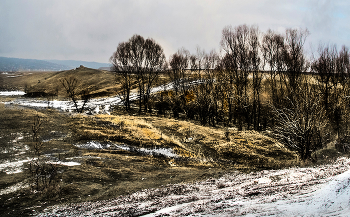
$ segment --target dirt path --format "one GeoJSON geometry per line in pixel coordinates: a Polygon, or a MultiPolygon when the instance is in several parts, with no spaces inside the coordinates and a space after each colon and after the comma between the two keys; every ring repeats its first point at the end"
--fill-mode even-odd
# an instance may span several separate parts
{"type": "Polygon", "coordinates": [[[218,179],[212,179],[192,184],[184,184],[170,185],[157,189],[148,189],[107,201],[89,202],[64,206],[56,206],[47,208],[44,213],[36,214],[40,216],[154,216],[182,216],[187,215],[200,216],[231,216],[236,215],[262,216],[266,215],[285,216],[297,216],[301,215],[308,216],[318,216],[329,215],[344,216],[350,212],[349,206],[350,178],[350,158],[340,158],[333,164],[307,168],[293,168],[281,170],[268,170],[247,174],[237,172],[226,175],[218,179]]]}

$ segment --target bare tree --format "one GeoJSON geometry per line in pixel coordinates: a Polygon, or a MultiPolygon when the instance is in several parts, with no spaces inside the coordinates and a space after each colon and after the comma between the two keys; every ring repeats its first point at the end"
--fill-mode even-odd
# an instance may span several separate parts
{"type": "Polygon", "coordinates": [[[224,65],[234,92],[235,105],[234,112],[235,122],[238,121],[238,127],[240,131],[243,127],[243,116],[244,102],[247,100],[243,93],[246,93],[246,86],[248,79],[248,70],[245,70],[247,65],[246,60],[245,43],[247,39],[247,26],[245,25],[234,28],[230,26],[223,28],[222,34],[221,45],[225,53],[225,55],[223,59],[224,65]]]}
{"type": "Polygon", "coordinates": [[[248,124],[248,129],[251,119],[249,108],[249,100],[248,87],[249,81],[248,77],[253,69],[257,72],[254,74],[254,78],[256,90],[260,85],[258,71],[259,66],[260,68],[259,45],[258,27],[249,27],[246,25],[242,25],[234,28],[230,26],[226,27],[222,32],[221,45],[225,53],[223,60],[223,64],[228,76],[227,76],[234,91],[234,97],[235,103],[234,114],[235,122],[238,122],[238,129],[242,131],[244,122],[248,124]]]}
{"type": "Polygon", "coordinates": [[[143,84],[144,82],[145,87],[144,102],[146,112],[149,107],[149,101],[151,94],[151,90],[152,86],[159,75],[159,73],[165,70],[167,66],[163,48],[152,39],[147,39],[145,42],[145,72],[143,77],[144,79],[143,84]]]}
{"type": "Polygon", "coordinates": [[[288,100],[289,104],[286,107],[279,109],[273,106],[276,119],[276,124],[274,128],[276,135],[280,140],[283,143],[293,150],[296,150],[299,154],[302,160],[305,160],[312,157],[312,153],[323,146],[322,137],[324,137],[326,133],[325,129],[327,125],[327,120],[325,111],[322,100],[315,87],[315,86],[309,83],[308,78],[303,79],[302,86],[298,86],[300,89],[295,96],[294,100],[288,100]]]}
{"type": "Polygon", "coordinates": [[[110,62],[112,63],[111,71],[121,74],[122,76],[121,84],[122,88],[122,92],[121,92],[124,100],[124,104],[127,111],[130,110],[130,94],[132,83],[131,73],[135,73],[130,52],[131,52],[130,48],[130,44],[127,42],[123,42],[118,45],[117,49],[110,58],[110,62]]]}
{"type": "Polygon", "coordinates": [[[255,130],[260,130],[260,126],[259,128],[260,122],[261,108],[260,95],[262,78],[262,74],[260,71],[261,60],[260,57],[260,34],[258,28],[258,27],[251,26],[249,33],[249,54],[250,66],[250,70],[252,74],[252,83],[253,95],[252,118],[253,126],[255,130]]]}
{"type": "Polygon", "coordinates": [[[299,79],[301,79],[301,74],[309,69],[309,64],[306,58],[303,47],[307,36],[310,34],[307,29],[303,30],[293,29],[287,29],[286,32],[285,39],[284,54],[283,58],[287,73],[283,73],[284,81],[288,96],[291,99],[293,99],[293,96],[298,89],[297,87],[299,83],[299,79]]]}
{"type": "Polygon", "coordinates": [[[188,89],[188,78],[186,72],[188,65],[189,65],[190,55],[189,51],[183,48],[180,48],[175,54],[171,55],[169,62],[169,64],[171,68],[171,70],[169,70],[168,74],[172,82],[175,93],[175,94],[172,98],[173,103],[172,108],[174,117],[178,117],[180,112],[184,106],[185,102],[185,96],[188,89]]]}
{"type": "Polygon", "coordinates": [[[71,76],[67,76],[67,77],[60,79],[60,81],[65,90],[67,95],[73,102],[77,112],[81,113],[84,111],[86,103],[90,100],[91,96],[88,88],[85,88],[81,90],[79,90],[78,80],[75,77],[71,76]],[[82,100],[82,106],[79,108],[78,102],[80,98],[81,102],[82,100]]]}
{"type": "Polygon", "coordinates": [[[196,106],[195,107],[201,123],[202,125],[206,125],[208,122],[213,126],[217,125],[218,111],[218,106],[219,101],[218,101],[220,94],[221,88],[218,87],[219,84],[216,83],[216,71],[217,65],[219,65],[220,59],[217,53],[213,49],[209,54],[205,54],[203,60],[203,74],[204,72],[203,78],[199,84],[193,88],[195,95],[195,102],[196,106]]]}
{"type": "Polygon", "coordinates": [[[170,57],[169,64],[171,68],[170,72],[169,70],[169,75],[173,83],[175,92],[176,95],[180,94],[184,94],[186,90],[187,79],[186,72],[189,62],[189,60],[190,56],[189,51],[184,48],[181,48],[174,54],[170,57]]]}
{"type": "Polygon", "coordinates": [[[284,41],[284,37],[281,35],[276,33],[269,29],[263,37],[263,39],[261,47],[263,59],[263,65],[265,70],[267,69],[269,73],[269,80],[273,104],[278,105],[280,102],[280,96],[283,96],[284,89],[282,85],[282,81],[280,80],[282,77],[281,73],[284,73],[283,63],[284,41]],[[278,91],[278,89],[278,82],[280,87],[278,91]]]}
{"type": "Polygon", "coordinates": [[[332,81],[336,75],[337,63],[337,50],[335,46],[329,47],[330,46],[324,47],[320,46],[319,49],[319,58],[318,58],[313,62],[312,67],[313,71],[319,76],[317,76],[319,83],[319,87],[323,96],[323,102],[326,109],[330,108],[329,107],[329,101],[330,93],[334,86],[332,83],[332,81]]]}
{"type": "Polygon", "coordinates": [[[46,189],[52,185],[56,181],[57,177],[57,168],[55,164],[50,163],[46,157],[42,155],[42,151],[43,143],[40,138],[40,132],[42,128],[43,119],[38,115],[34,117],[34,121],[32,127],[32,131],[33,135],[32,140],[33,147],[36,158],[32,159],[29,164],[30,180],[32,186],[35,190],[40,191],[46,189]]]}
{"type": "Polygon", "coordinates": [[[344,45],[339,53],[336,46],[329,46],[320,45],[318,58],[315,59],[312,64],[312,68],[313,72],[317,73],[318,87],[322,95],[322,101],[324,105],[327,112],[327,116],[333,128],[337,132],[338,136],[343,128],[344,130],[344,112],[346,112],[348,105],[344,104],[346,97],[348,93],[346,93],[348,84],[349,58],[349,54],[347,49],[344,45]]]}

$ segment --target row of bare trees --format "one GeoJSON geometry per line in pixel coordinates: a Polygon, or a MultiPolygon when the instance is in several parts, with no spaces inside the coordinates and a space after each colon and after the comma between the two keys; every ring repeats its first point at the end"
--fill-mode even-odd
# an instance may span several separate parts
{"type": "Polygon", "coordinates": [[[135,81],[134,77],[136,77],[136,84],[138,88],[139,108],[139,112],[142,113],[142,107],[146,112],[149,108],[149,103],[152,86],[158,77],[159,73],[163,71],[166,67],[166,59],[162,47],[152,39],[145,39],[139,35],[134,35],[127,42],[123,42],[118,45],[116,52],[111,56],[110,61],[113,65],[112,70],[122,75],[122,80],[118,82],[122,84],[124,102],[126,110],[130,110],[130,95],[131,89],[135,81]]]}
{"type": "Polygon", "coordinates": [[[276,137],[290,148],[298,151],[302,159],[310,158],[313,151],[322,146],[327,142],[348,133],[347,124],[349,108],[350,81],[348,75],[350,69],[348,49],[344,46],[339,52],[335,46],[320,46],[318,52],[309,58],[304,49],[305,40],[309,34],[307,30],[297,29],[288,29],[282,34],[269,30],[265,33],[260,32],[257,26],[240,25],[234,28],[230,26],[224,28],[222,32],[221,45],[221,52],[212,51],[208,53],[198,47],[196,53],[192,54],[183,47],[171,56],[167,64],[161,47],[152,39],[143,39],[140,35],[135,35],[127,42],[120,43],[116,51],[111,58],[114,71],[124,75],[122,80],[126,110],[130,109],[130,93],[133,84],[138,87],[139,112],[144,111],[150,111],[152,106],[156,108],[160,114],[170,113],[176,118],[182,115],[189,119],[196,119],[203,125],[213,125],[236,126],[239,130],[246,129],[263,130],[272,128],[276,137]],[[154,82],[161,73],[168,76],[172,84],[172,90],[166,90],[151,99],[150,90],[154,82]],[[137,77],[136,81],[131,76],[137,77]]]}

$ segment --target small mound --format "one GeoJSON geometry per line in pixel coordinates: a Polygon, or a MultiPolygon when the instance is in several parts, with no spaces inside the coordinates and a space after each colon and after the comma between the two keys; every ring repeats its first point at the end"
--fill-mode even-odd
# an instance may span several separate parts
{"type": "Polygon", "coordinates": [[[226,159],[230,159],[235,161],[241,164],[248,164],[253,165],[259,168],[272,168],[285,166],[288,162],[293,161],[297,158],[297,155],[272,138],[265,136],[255,131],[245,131],[243,132],[235,132],[231,133],[231,138],[229,142],[226,142],[215,145],[215,148],[220,156],[226,159]]]}
{"type": "Polygon", "coordinates": [[[89,88],[90,91],[93,97],[99,97],[106,96],[115,95],[118,88],[115,83],[115,75],[111,72],[103,71],[84,67],[80,67],[75,69],[65,71],[61,71],[53,73],[48,74],[44,79],[38,80],[38,83],[27,88],[27,96],[40,97],[42,95],[43,97],[50,96],[54,96],[58,95],[61,96],[65,96],[64,89],[60,82],[61,79],[71,76],[75,77],[78,81],[78,88],[77,92],[79,92],[83,89],[89,88]],[[38,96],[38,92],[40,95],[38,96]]]}
{"type": "Polygon", "coordinates": [[[119,143],[140,148],[171,148],[178,155],[182,157],[196,159],[205,162],[212,162],[218,164],[227,164],[241,166],[245,166],[252,169],[279,168],[295,164],[297,160],[297,154],[289,150],[275,140],[256,131],[228,131],[224,128],[216,128],[201,126],[190,122],[164,118],[154,117],[143,117],[123,115],[97,115],[92,119],[81,116],[82,119],[75,123],[76,135],[80,140],[89,141],[93,140],[119,143]]]}

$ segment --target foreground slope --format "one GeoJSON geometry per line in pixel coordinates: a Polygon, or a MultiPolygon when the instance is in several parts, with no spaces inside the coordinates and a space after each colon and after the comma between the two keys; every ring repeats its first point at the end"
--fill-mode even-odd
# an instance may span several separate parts
{"type": "Polygon", "coordinates": [[[346,158],[340,158],[333,164],[307,168],[293,168],[281,170],[267,170],[246,174],[237,172],[225,175],[218,179],[210,179],[192,184],[185,184],[169,185],[161,188],[142,190],[130,195],[122,196],[112,200],[82,203],[71,205],[49,207],[42,213],[37,213],[37,216],[151,216],[275,216],[345,216],[349,215],[350,173],[350,160],[346,158]]]}
{"type": "Polygon", "coordinates": [[[3,151],[0,163],[0,212],[2,216],[16,216],[24,214],[30,214],[35,210],[41,210],[50,205],[112,199],[122,195],[128,195],[143,189],[158,188],[169,184],[184,183],[191,183],[211,177],[218,177],[236,170],[246,171],[259,170],[265,168],[279,168],[298,163],[295,154],[287,150],[277,142],[270,138],[256,132],[238,132],[232,129],[205,127],[189,122],[151,116],[116,115],[88,115],[70,114],[52,109],[29,109],[0,103],[1,123],[0,134],[3,151]],[[59,178],[50,190],[36,194],[29,188],[30,180],[26,169],[33,156],[32,136],[31,131],[33,119],[37,114],[44,120],[40,134],[43,141],[42,151],[49,160],[57,166],[60,172],[59,178]]]}

